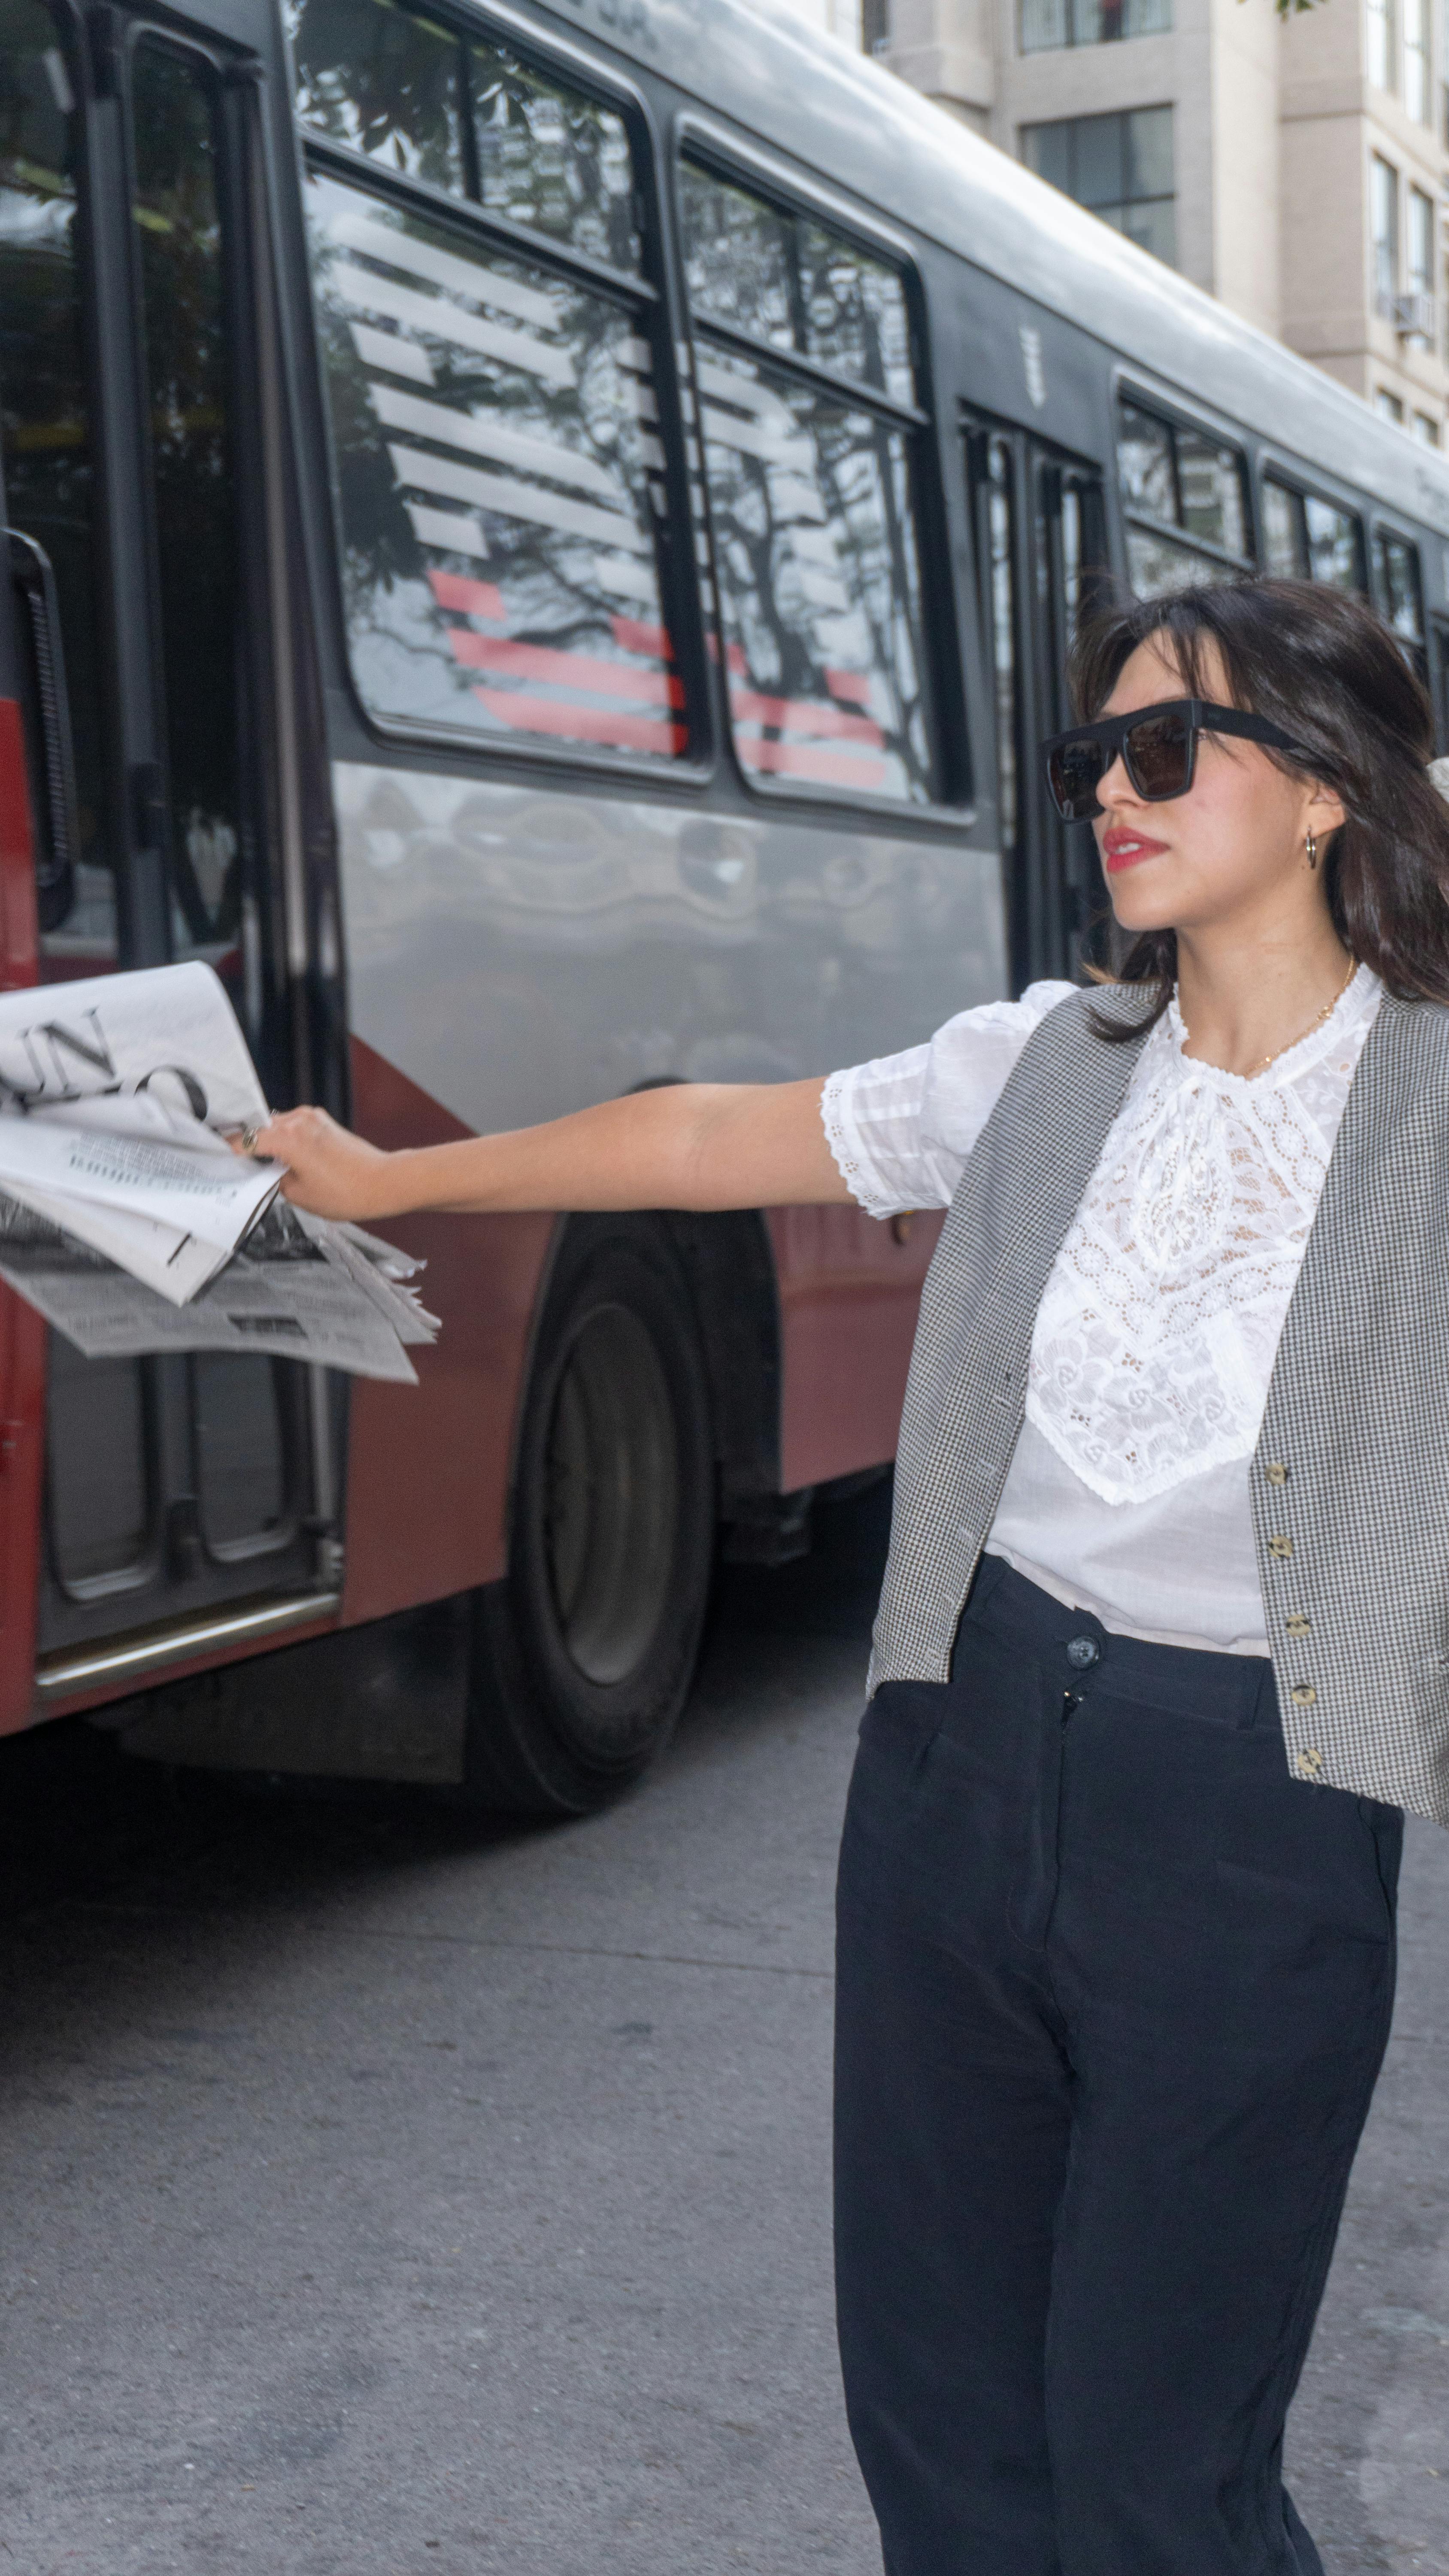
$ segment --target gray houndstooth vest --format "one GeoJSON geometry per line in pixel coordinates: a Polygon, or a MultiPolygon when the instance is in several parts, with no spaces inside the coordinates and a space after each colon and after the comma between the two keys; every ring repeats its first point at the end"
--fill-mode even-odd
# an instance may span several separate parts
{"type": "MultiPolygon", "coordinates": [[[[1281,1338],[1250,1478],[1260,1579],[1289,1762],[1296,1775],[1400,1805],[1449,1826],[1449,1010],[1384,998],[1355,1076],[1281,1338]]],[[[890,1555],[876,1627],[870,1687],[892,1679],[946,1680],[958,1622],[1019,1438],[1033,1324],[1050,1272],[1126,1091],[1142,1040],[1106,1044],[1086,1016],[1094,1001],[1128,1017],[1136,998],[1121,988],[1067,999],[1033,1032],[963,1173],[926,1282],[902,1419],[890,1555]]]]}

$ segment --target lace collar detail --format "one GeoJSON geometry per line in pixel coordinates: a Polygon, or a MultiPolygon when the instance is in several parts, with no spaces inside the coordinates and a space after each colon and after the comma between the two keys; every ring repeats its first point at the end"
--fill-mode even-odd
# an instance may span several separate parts
{"type": "Polygon", "coordinates": [[[1218,1464],[1249,1456],[1255,1445],[1276,1349],[1358,1060],[1383,994],[1378,978],[1361,966],[1326,1022],[1253,1077],[1237,1076],[1183,1054],[1183,1026],[1175,998],[1142,1047],[1122,1106],[1052,1271],[1036,1320],[1027,1393],[1027,1416],[1081,1480],[1107,1502],[1145,1501],[1218,1464]]]}
{"type": "Polygon", "coordinates": [[[1184,1053],[1188,1035],[1180,1010],[1178,989],[1175,985],[1167,1009],[1152,1035],[1165,1037],[1185,1077],[1203,1079],[1248,1093],[1285,1087],[1314,1069],[1349,1037],[1355,1041],[1354,1063],[1378,1008],[1383,989],[1380,981],[1369,967],[1359,963],[1325,1022],[1278,1055],[1261,1072],[1248,1076],[1236,1074],[1184,1053]]]}

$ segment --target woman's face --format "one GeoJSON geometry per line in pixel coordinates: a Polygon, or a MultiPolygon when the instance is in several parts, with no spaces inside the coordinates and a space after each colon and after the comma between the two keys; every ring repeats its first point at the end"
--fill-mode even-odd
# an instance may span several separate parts
{"type": "MultiPolygon", "coordinates": [[[[1102,812],[1093,826],[1116,918],[1130,932],[1172,928],[1187,932],[1242,919],[1324,903],[1322,867],[1315,875],[1306,865],[1306,837],[1311,829],[1320,841],[1345,818],[1341,803],[1327,792],[1278,768],[1260,744],[1202,732],[1198,737],[1193,784],[1187,795],[1157,804],[1138,797],[1119,755],[1097,789],[1102,812]]],[[[1142,642],[1127,661],[1102,712],[1112,716],[1190,693],[1165,637],[1142,642]]],[[[1199,694],[1214,704],[1231,705],[1233,695],[1217,647],[1204,639],[1199,694]]]]}

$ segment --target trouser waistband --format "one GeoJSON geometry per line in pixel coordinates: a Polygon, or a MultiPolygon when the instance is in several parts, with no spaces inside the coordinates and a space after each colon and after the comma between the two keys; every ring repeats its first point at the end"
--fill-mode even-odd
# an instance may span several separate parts
{"type": "Polygon", "coordinates": [[[1061,1658],[1074,1686],[1085,1696],[1104,1687],[1117,1697],[1187,1716],[1207,1717],[1238,1728],[1278,1727],[1279,1713],[1272,1665],[1268,1658],[1153,1643],[1107,1630],[1094,1614],[1068,1606],[1029,1581],[1001,1558],[985,1555],[958,1628],[953,1665],[973,1628],[1032,1658],[1061,1658]]]}

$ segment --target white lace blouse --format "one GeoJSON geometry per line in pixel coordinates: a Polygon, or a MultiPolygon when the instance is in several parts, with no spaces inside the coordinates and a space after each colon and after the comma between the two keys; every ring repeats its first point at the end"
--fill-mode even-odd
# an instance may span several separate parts
{"type": "MultiPolygon", "coordinates": [[[[1108,1629],[1175,1644],[1266,1654],[1247,1481],[1278,1341],[1354,1072],[1382,993],[1377,977],[1361,966],[1325,1024],[1251,1079],[1187,1058],[1175,1001],[1142,1047],[1121,1109],[1049,1279],[1034,1327],[1024,1425],[987,1547],[1058,1598],[1095,1613],[1108,1629]]],[[[960,1013],[923,1046],[831,1075],[822,1101],[826,1136],[853,1197],[874,1216],[949,1203],[966,1159],[1031,1031],[1074,987],[1040,982],[1019,999],[960,1013]]]]}

